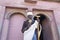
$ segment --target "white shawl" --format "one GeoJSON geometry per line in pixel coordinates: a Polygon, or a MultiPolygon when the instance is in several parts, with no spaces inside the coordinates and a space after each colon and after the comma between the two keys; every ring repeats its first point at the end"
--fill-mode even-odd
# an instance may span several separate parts
{"type": "Polygon", "coordinates": [[[36,27],[37,29],[38,23],[36,19],[35,22],[35,23],[31,25],[31,26],[28,30],[24,32],[24,40],[32,40],[36,27]]]}

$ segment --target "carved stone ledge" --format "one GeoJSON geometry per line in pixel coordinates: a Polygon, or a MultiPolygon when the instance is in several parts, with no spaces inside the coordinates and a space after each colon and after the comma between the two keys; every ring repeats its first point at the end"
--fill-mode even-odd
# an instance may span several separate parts
{"type": "Polygon", "coordinates": [[[38,1],[32,0],[25,0],[26,3],[36,4],[37,2],[38,1]]]}

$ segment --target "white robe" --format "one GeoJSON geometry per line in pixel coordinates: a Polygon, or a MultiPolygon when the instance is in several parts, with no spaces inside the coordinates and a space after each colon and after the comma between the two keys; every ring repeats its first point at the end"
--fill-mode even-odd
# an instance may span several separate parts
{"type": "Polygon", "coordinates": [[[28,30],[24,32],[24,40],[32,40],[36,27],[37,29],[38,23],[36,19],[33,25],[31,25],[31,26],[28,30]]]}

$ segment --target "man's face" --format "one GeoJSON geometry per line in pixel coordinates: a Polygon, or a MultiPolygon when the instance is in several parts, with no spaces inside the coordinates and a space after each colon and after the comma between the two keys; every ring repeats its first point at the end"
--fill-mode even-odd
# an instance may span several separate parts
{"type": "Polygon", "coordinates": [[[28,15],[28,18],[31,19],[34,17],[32,15],[28,15]]]}
{"type": "Polygon", "coordinates": [[[40,20],[40,16],[36,16],[37,18],[38,23],[40,20]]]}

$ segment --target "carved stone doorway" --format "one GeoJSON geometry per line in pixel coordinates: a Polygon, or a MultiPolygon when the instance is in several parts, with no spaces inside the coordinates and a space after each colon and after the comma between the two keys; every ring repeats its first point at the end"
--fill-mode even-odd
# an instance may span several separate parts
{"type": "Polygon", "coordinates": [[[41,37],[42,35],[42,40],[58,40],[57,36],[58,38],[58,33],[55,21],[54,14],[52,10],[45,10],[33,9],[33,11],[34,15],[35,15],[39,14],[41,17],[40,22],[41,20],[42,30],[42,34],[41,37]]]}
{"type": "Polygon", "coordinates": [[[42,29],[41,33],[40,40],[53,40],[52,32],[51,27],[50,20],[48,19],[49,18],[42,14],[38,14],[36,15],[40,16],[40,22],[39,22],[41,25],[42,29]]]}

